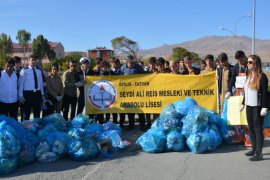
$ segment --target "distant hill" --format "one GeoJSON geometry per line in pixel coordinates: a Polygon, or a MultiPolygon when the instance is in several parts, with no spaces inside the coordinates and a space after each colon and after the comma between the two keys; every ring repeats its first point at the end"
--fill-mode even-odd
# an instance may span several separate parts
{"type": "MultiPolygon", "coordinates": [[[[226,52],[232,61],[234,58],[234,37],[230,36],[208,36],[195,40],[171,45],[165,44],[159,47],[151,49],[143,49],[139,51],[139,56],[145,57],[154,56],[158,57],[162,56],[168,58],[172,53],[172,49],[175,47],[181,47],[185,48],[190,51],[197,53],[202,58],[208,54],[212,54],[216,57],[221,52],[226,52]]],[[[256,53],[261,57],[263,62],[270,62],[270,40],[264,40],[256,39],[256,53]]],[[[236,41],[236,50],[243,50],[247,55],[251,55],[252,39],[245,36],[237,36],[236,41]]]]}

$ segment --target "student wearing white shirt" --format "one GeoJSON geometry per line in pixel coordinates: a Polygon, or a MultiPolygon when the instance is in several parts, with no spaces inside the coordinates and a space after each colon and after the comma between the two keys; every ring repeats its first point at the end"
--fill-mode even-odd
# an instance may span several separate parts
{"type": "Polygon", "coordinates": [[[18,104],[18,81],[16,73],[14,70],[15,62],[13,58],[12,58],[8,60],[5,66],[5,69],[0,72],[0,114],[4,114],[9,117],[11,117],[17,120],[18,104]]]}
{"type": "Polygon", "coordinates": [[[242,110],[244,109],[244,105],[246,105],[246,111],[247,119],[250,135],[252,146],[251,150],[244,154],[247,156],[254,156],[249,159],[252,161],[258,161],[263,159],[262,152],[263,143],[264,139],[263,132],[263,116],[265,116],[267,112],[267,96],[268,80],[266,75],[262,71],[261,64],[261,60],[259,56],[255,55],[248,56],[248,74],[247,79],[244,85],[244,98],[241,109],[242,110]]]}
{"type": "Polygon", "coordinates": [[[43,101],[45,100],[44,95],[43,83],[41,71],[35,67],[37,58],[35,56],[31,55],[30,56],[28,62],[29,66],[21,70],[20,74],[19,85],[19,101],[24,104],[24,120],[29,120],[30,116],[32,109],[33,109],[34,118],[40,118],[41,106],[43,101]]]}

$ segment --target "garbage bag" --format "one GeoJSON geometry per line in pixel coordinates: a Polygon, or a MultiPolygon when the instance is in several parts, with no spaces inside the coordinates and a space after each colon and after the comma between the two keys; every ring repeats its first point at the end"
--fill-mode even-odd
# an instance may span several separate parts
{"type": "Polygon", "coordinates": [[[187,114],[189,109],[196,105],[198,105],[197,102],[193,99],[189,97],[186,97],[185,100],[179,100],[174,102],[174,106],[176,111],[183,116],[186,116],[187,114]]]}
{"type": "Polygon", "coordinates": [[[60,113],[55,113],[48,115],[43,118],[43,120],[46,124],[50,124],[56,128],[57,130],[62,131],[66,131],[68,128],[68,123],[63,117],[60,113]]]}
{"type": "Polygon", "coordinates": [[[25,140],[25,135],[27,131],[24,129],[20,122],[19,122],[12,118],[6,117],[5,118],[3,122],[6,122],[6,124],[13,128],[15,130],[18,140],[19,138],[20,143],[26,144],[27,142],[26,138],[25,140]]]}
{"type": "Polygon", "coordinates": [[[72,119],[71,124],[72,127],[75,128],[85,128],[85,126],[86,126],[92,122],[92,119],[89,119],[88,117],[81,114],[78,115],[72,119]]]}
{"type": "Polygon", "coordinates": [[[35,156],[36,150],[34,146],[30,144],[26,144],[28,145],[21,145],[21,149],[19,153],[18,154],[18,165],[21,166],[32,162],[35,161],[35,156]]]}
{"type": "Polygon", "coordinates": [[[183,135],[179,132],[175,130],[173,131],[172,131],[168,134],[167,135],[167,149],[168,151],[172,151],[179,152],[184,150],[185,146],[185,139],[183,135]]]}
{"type": "Polygon", "coordinates": [[[221,118],[227,120],[227,113],[228,107],[227,109],[228,103],[228,99],[224,99],[223,105],[222,108],[223,106],[221,114],[221,118]]]}
{"type": "Polygon", "coordinates": [[[115,152],[119,150],[124,148],[130,144],[130,143],[124,140],[122,140],[122,139],[118,133],[118,131],[116,130],[108,130],[110,131],[106,131],[101,134],[105,136],[106,138],[107,136],[112,145],[112,147],[111,151],[115,152]]]}
{"type": "Polygon", "coordinates": [[[38,121],[30,120],[24,120],[22,123],[22,125],[26,130],[35,134],[36,132],[37,134],[37,131],[42,127],[36,122],[38,121]]]}
{"type": "Polygon", "coordinates": [[[209,134],[208,134],[204,132],[199,132],[190,135],[187,140],[187,144],[192,153],[202,153],[207,151],[211,149],[210,143],[211,145],[211,140],[209,134]]]}
{"type": "Polygon", "coordinates": [[[222,139],[220,135],[219,131],[216,125],[213,124],[209,126],[206,131],[209,135],[210,139],[210,149],[208,150],[213,151],[220,145],[221,145],[222,141],[222,139]]]}
{"type": "Polygon", "coordinates": [[[86,137],[88,138],[80,139],[72,139],[70,144],[69,145],[69,150],[68,152],[70,157],[74,160],[80,161],[84,161],[89,160],[97,156],[98,154],[98,148],[96,143],[94,139],[90,137],[86,137]]]}
{"type": "Polygon", "coordinates": [[[159,123],[160,127],[161,127],[167,132],[174,130],[176,130],[176,129],[181,131],[182,125],[182,124],[181,120],[175,117],[169,117],[171,116],[165,117],[167,116],[161,116],[160,119],[159,123]]]}
{"type": "Polygon", "coordinates": [[[87,125],[84,129],[87,136],[96,136],[104,131],[103,130],[104,127],[100,124],[92,123],[94,124],[91,124],[87,125]]]}
{"type": "Polygon", "coordinates": [[[37,135],[41,140],[45,140],[48,135],[49,134],[53,132],[57,132],[58,131],[53,125],[49,124],[39,130],[37,134],[37,135]]]}
{"type": "Polygon", "coordinates": [[[50,151],[50,145],[46,142],[42,142],[44,143],[40,143],[39,145],[36,149],[36,157],[39,162],[48,163],[53,162],[59,159],[60,157],[55,153],[50,151]]]}
{"type": "Polygon", "coordinates": [[[110,122],[106,122],[104,125],[103,123],[103,131],[113,130],[117,130],[120,135],[121,133],[121,128],[117,125],[114,123],[109,121],[110,122]]]}
{"type": "Polygon", "coordinates": [[[264,115],[264,128],[270,128],[270,111],[268,111],[266,115],[265,117],[264,115]]]}
{"type": "Polygon", "coordinates": [[[71,138],[80,139],[85,137],[86,135],[86,133],[84,129],[80,128],[71,128],[68,132],[68,134],[71,138]]]}
{"type": "Polygon", "coordinates": [[[7,158],[0,157],[0,174],[8,174],[12,172],[16,169],[17,165],[17,157],[15,156],[7,158]]]}
{"type": "Polygon", "coordinates": [[[158,119],[157,117],[153,123],[152,122],[151,128],[157,128],[161,127],[160,122],[160,117],[158,117],[158,119]]]}
{"type": "Polygon", "coordinates": [[[3,120],[0,124],[0,158],[9,158],[16,155],[20,150],[20,143],[15,130],[9,125],[4,121],[3,120]]]}
{"type": "Polygon", "coordinates": [[[168,117],[180,119],[182,118],[182,115],[178,113],[175,109],[174,105],[173,104],[169,104],[166,106],[165,107],[161,112],[160,115],[161,119],[163,117],[168,117]]]}
{"type": "Polygon", "coordinates": [[[59,132],[53,132],[49,134],[48,135],[46,138],[46,142],[50,145],[51,149],[51,152],[55,153],[60,156],[64,156],[68,151],[68,145],[70,141],[70,138],[67,133],[58,131],[59,132]]]}
{"type": "Polygon", "coordinates": [[[136,142],[136,144],[139,144],[145,152],[150,153],[157,153],[164,152],[166,149],[166,135],[163,129],[161,128],[152,128],[154,129],[150,129],[145,133],[141,136],[140,136],[136,142]]]}
{"type": "Polygon", "coordinates": [[[191,133],[201,132],[205,131],[206,128],[208,124],[208,115],[207,111],[203,108],[199,106],[193,106],[190,110],[189,108],[188,114],[182,119],[183,125],[182,130],[182,134],[187,138],[189,137],[191,133]]]}

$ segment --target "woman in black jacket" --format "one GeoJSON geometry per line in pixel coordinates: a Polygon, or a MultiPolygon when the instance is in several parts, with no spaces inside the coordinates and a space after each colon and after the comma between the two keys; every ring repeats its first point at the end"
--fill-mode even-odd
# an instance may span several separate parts
{"type": "Polygon", "coordinates": [[[267,112],[267,96],[268,80],[266,75],[262,71],[261,64],[261,60],[259,56],[255,55],[248,56],[248,74],[247,79],[244,85],[244,98],[241,109],[242,110],[244,109],[244,105],[246,105],[246,111],[248,124],[252,146],[251,150],[246,153],[245,152],[246,156],[253,156],[249,159],[252,161],[258,161],[263,159],[262,152],[263,143],[264,139],[263,132],[263,116],[265,116],[267,112]]]}

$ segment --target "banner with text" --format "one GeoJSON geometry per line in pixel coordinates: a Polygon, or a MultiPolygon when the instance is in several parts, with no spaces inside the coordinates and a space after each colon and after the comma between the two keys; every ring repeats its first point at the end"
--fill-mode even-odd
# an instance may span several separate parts
{"type": "Polygon", "coordinates": [[[199,105],[210,110],[217,111],[217,95],[216,76],[214,71],[203,75],[186,75],[160,74],[144,74],[136,75],[114,76],[86,76],[87,83],[85,87],[86,109],[87,114],[110,113],[159,113],[165,106],[178,100],[182,100],[186,97],[190,97],[195,99],[199,105]]]}

